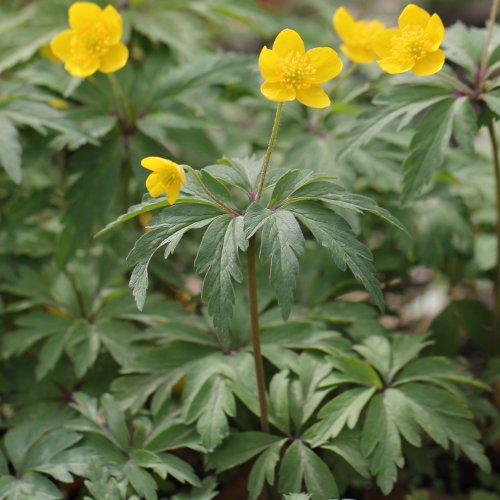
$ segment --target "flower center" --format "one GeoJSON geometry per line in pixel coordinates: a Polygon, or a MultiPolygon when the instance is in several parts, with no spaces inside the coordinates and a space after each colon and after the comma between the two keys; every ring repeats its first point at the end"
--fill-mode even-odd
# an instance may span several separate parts
{"type": "Polygon", "coordinates": [[[107,52],[111,44],[111,38],[107,29],[103,23],[99,22],[85,28],[77,30],[73,38],[72,47],[72,52],[100,57],[107,52]]]}
{"type": "Polygon", "coordinates": [[[158,172],[158,174],[161,180],[162,184],[166,185],[171,184],[179,183],[180,181],[180,176],[176,169],[173,167],[168,167],[158,172]]]}
{"type": "Polygon", "coordinates": [[[416,61],[422,58],[431,52],[431,42],[427,33],[421,26],[407,26],[400,30],[400,35],[393,37],[391,44],[391,50],[393,57],[403,61],[407,61],[409,60],[416,61]]]}
{"type": "Polygon", "coordinates": [[[296,51],[291,51],[285,58],[281,58],[278,66],[280,74],[280,82],[289,88],[301,89],[310,87],[309,79],[313,76],[316,71],[310,62],[306,54],[302,54],[296,51]]]}

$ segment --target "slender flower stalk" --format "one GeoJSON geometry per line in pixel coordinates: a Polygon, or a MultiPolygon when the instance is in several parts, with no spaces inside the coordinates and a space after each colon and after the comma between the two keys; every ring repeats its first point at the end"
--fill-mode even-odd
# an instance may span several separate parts
{"type": "Polygon", "coordinates": [[[220,200],[209,191],[196,171],[192,167],[187,165],[183,165],[184,168],[189,171],[194,178],[206,194],[216,203],[229,213],[234,217],[238,217],[240,214],[235,210],[230,207],[220,200]]]}
{"type": "Polygon", "coordinates": [[[463,92],[468,95],[472,95],[474,92],[474,90],[456,78],[450,75],[441,72],[436,74],[441,79],[453,84],[457,91],[463,92]]]}
{"type": "Polygon", "coordinates": [[[488,128],[492,151],[495,176],[496,198],[496,208],[497,216],[496,225],[497,247],[497,259],[495,271],[494,291],[493,333],[491,343],[494,354],[498,351],[500,340],[500,161],[498,147],[498,141],[495,128],[494,123],[489,123],[488,128]]]}
{"type": "Polygon", "coordinates": [[[266,153],[264,159],[262,168],[260,173],[258,190],[256,197],[256,202],[260,201],[263,192],[265,180],[268,170],[271,156],[273,151],[274,145],[276,140],[282,113],[283,102],[279,102],[277,109],[271,134],[266,153]]]}
{"type": "Polygon", "coordinates": [[[265,382],[263,364],[260,341],[260,334],[259,319],[255,264],[255,245],[256,247],[255,235],[249,241],[249,246],[247,254],[247,271],[251,326],[251,336],[254,362],[255,366],[259,401],[261,430],[264,432],[269,432],[269,425],[266,398],[265,382]]]}
{"type": "Polygon", "coordinates": [[[498,14],[498,10],[500,2],[500,0],[493,0],[489,20],[487,37],[483,53],[480,76],[482,80],[486,72],[492,39],[493,35],[493,31],[496,20],[498,14]]]}
{"type": "Polygon", "coordinates": [[[132,125],[134,123],[134,119],[131,107],[129,102],[126,98],[124,94],[121,86],[119,82],[114,73],[108,73],[107,76],[113,91],[113,93],[116,103],[118,112],[128,125],[132,125]]]}

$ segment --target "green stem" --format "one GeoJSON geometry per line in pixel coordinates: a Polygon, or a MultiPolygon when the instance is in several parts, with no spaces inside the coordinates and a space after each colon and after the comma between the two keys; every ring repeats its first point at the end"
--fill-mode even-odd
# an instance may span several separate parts
{"type": "Polygon", "coordinates": [[[134,119],[132,111],[128,101],[127,100],[119,83],[119,82],[114,73],[108,73],[107,76],[110,82],[117,105],[117,110],[122,118],[124,119],[128,126],[134,124],[134,119]]]}
{"type": "Polygon", "coordinates": [[[259,185],[255,200],[259,202],[263,192],[265,179],[267,175],[268,167],[269,169],[270,160],[277,135],[283,106],[283,102],[280,102],[278,105],[272,130],[268,146],[264,159],[262,168],[260,174],[259,185]]]}
{"type": "Polygon", "coordinates": [[[187,165],[183,165],[182,167],[188,170],[192,175],[206,194],[216,203],[234,217],[239,217],[240,213],[230,207],[216,197],[209,191],[196,171],[192,167],[187,165]]]}
{"type": "Polygon", "coordinates": [[[256,375],[259,402],[261,430],[264,432],[269,432],[269,425],[266,399],[265,382],[262,356],[260,342],[259,314],[258,309],[258,301],[256,281],[255,260],[255,235],[249,241],[249,245],[247,255],[247,274],[250,310],[251,326],[251,336],[256,375]]]}
{"type": "Polygon", "coordinates": [[[492,39],[494,26],[496,22],[500,0],[493,0],[490,15],[486,43],[484,48],[481,67],[481,80],[483,79],[486,72],[492,39]]]}
{"type": "Polygon", "coordinates": [[[468,86],[467,85],[456,78],[447,74],[439,72],[435,75],[442,79],[450,83],[452,83],[455,88],[460,91],[466,93],[464,94],[472,95],[474,91],[468,86]]]}
{"type": "Polygon", "coordinates": [[[494,286],[494,302],[493,325],[493,333],[491,341],[492,348],[492,352],[496,353],[499,347],[500,341],[500,161],[498,147],[498,142],[495,128],[493,123],[489,123],[488,128],[492,151],[495,176],[496,198],[496,226],[497,248],[497,259],[495,271],[494,286]]]}

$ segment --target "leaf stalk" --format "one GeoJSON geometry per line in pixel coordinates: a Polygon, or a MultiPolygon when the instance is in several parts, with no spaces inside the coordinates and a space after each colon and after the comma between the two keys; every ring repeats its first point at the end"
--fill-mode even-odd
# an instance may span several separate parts
{"type": "Polygon", "coordinates": [[[195,169],[188,165],[183,165],[183,168],[187,169],[195,179],[200,186],[207,195],[211,199],[222,208],[234,217],[239,217],[240,213],[230,207],[213,195],[206,186],[198,174],[195,169]]]}

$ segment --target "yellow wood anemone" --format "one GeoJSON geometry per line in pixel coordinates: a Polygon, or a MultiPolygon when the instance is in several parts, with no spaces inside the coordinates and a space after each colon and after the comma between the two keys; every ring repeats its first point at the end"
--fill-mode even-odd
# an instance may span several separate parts
{"type": "Polygon", "coordinates": [[[266,98],[272,101],[281,102],[297,100],[307,106],[314,108],[323,108],[330,105],[330,99],[320,85],[337,76],[342,71],[342,62],[338,55],[332,48],[326,47],[314,48],[306,52],[302,38],[295,30],[285,29],[278,34],[271,49],[264,47],[259,55],[259,66],[265,82],[261,85],[261,91],[266,98]]]}
{"type": "Polygon", "coordinates": [[[149,193],[153,197],[157,197],[165,193],[170,204],[174,204],[178,197],[180,192],[180,186],[186,184],[186,180],[185,173],[182,167],[176,163],[160,157],[146,157],[141,161],[141,165],[152,172],[146,180],[146,187],[149,193]]]}
{"type": "Polygon", "coordinates": [[[70,29],[59,33],[52,41],[50,46],[54,54],[65,63],[65,69],[74,77],[87,77],[98,71],[105,73],[112,73],[122,68],[128,60],[128,48],[120,42],[122,34],[122,18],[116,9],[110,5],[103,9],[91,2],[75,2],[69,9],[68,13],[70,29]]]}
{"type": "Polygon", "coordinates": [[[356,21],[353,17],[344,7],[340,7],[335,13],[333,17],[333,25],[335,30],[343,42],[340,48],[347,57],[356,63],[365,64],[371,63],[376,58],[376,54],[373,49],[372,42],[374,36],[385,29],[384,24],[377,20],[360,20],[356,21]]]}
{"type": "Polygon", "coordinates": [[[378,56],[377,62],[381,69],[390,74],[403,73],[410,70],[417,76],[426,76],[434,74],[441,70],[445,61],[444,52],[439,48],[444,38],[445,30],[441,18],[436,14],[431,15],[423,9],[415,5],[411,4],[404,9],[399,18],[398,27],[385,30],[376,35],[373,40],[373,47],[378,56]]]}

